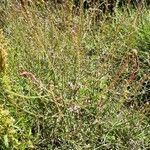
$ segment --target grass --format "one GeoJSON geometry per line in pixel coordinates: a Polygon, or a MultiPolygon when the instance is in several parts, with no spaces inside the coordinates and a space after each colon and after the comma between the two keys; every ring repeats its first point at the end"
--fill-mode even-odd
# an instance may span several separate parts
{"type": "Polygon", "coordinates": [[[4,67],[0,71],[0,121],[0,149],[38,149],[43,150],[60,149],[64,150],[71,149],[75,150],[86,149],[102,150],[109,149],[120,149],[124,150],[131,149],[149,149],[149,132],[150,128],[149,121],[149,57],[150,46],[149,48],[150,23],[149,20],[150,14],[149,10],[143,9],[142,11],[136,10],[132,10],[128,13],[117,10],[114,16],[107,16],[103,14],[98,22],[94,22],[96,14],[91,11],[84,14],[81,9],[79,14],[73,16],[71,3],[68,0],[65,5],[55,8],[52,6],[45,8],[41,2],[38,7],[34,5],[27,7],[25,12],[20,5],[14,4],[8,5],[3,12],[7,16],[0,20],[4,23],[0,36],[0,68],[4,67]]]}

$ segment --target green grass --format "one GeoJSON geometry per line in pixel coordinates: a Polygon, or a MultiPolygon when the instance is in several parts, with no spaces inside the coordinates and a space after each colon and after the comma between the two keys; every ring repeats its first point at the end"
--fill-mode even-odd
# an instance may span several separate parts
{"type": "Polygon", "coordinates": [[[149,133],[150,128],[149,121],[149,103],[144,101],[149,101],[148,97],[149,91],[149,75],[150,35],[150,21],[149,23],[150,14],[149,10],[136,11],[134,10],[129,13],[123,12],[116,10],[116,15],[110,17],[102,15],[102,19],[98,22],[94,23],[95,14],[89,11],[86,15],[81,11],[79,15],[72,15],[71,5],[69,4],[55,8],[52,6],[46,9],[41,5],[37,7],[34,5],[26,8],[27,12],[24,12],[19,5],[15,6],[14,5],[8,6],[5,13],[6,17],[1,20],[4,24],[2,28],[4,32],[0,34],[0,53],[0,66],[6,66],[0,72],[0,149],[17,149],[21,150],[30,149],[48,150],[55,149],[67,150],[69,149],[78,150],[82,149],[97,150],[115,149],[126,150],[149,149],[150,138],[149,133]]]}

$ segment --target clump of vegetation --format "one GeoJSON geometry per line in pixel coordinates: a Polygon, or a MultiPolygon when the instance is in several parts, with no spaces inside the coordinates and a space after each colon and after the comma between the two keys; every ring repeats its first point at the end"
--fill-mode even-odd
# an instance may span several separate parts
{"type": "Polygon", "coordinates": [[[15,112],[14,111],[17,107],[16,103],[15,102],[13,94],[11,92],[11,85],[9,75],[9,68],[7,64],[7,53],[8,47],[6,38],[5,38],[3,33],[1,29],[0,32],[0,149],[20,149],[31,148],[33,147],[32,144],[31,140],[29,138],[23,140],[21,137],[23,133],[19,127],[17,127],[14,117],[12,117],[11,112],[15,112]],[[7,106],[5,106],[6,104],[7,106]],[[7,104],[8,102],[8,105],[7,104]]]}
{"type": "Polygon", "coordinates": [[[137,39],[137,46],[139,50],[140,55],[141,65],[144,67],[141,67],[145,69],[143,71],[148,73],[150,70],[149,71],[150,64],[149,60],[150,56],[150,39],[149,41],[150,37],[150,12],[148,11],[142,15],[140,22],[137,39]]]}
{"type": "Polygon", "coordinates": [[[15,123],[14,125],[15,121],[14,118],[11,116],[9,111],[3,108],[2,104],[0,107],[0,147],[1,149],[5,149],[17,146],[18,145],[17,136],[16,137],[17,130],[15,128],[15,123]]]}
{"type": "MultiPolygon", "coordinates": [[[[34,5],[33,3],[22,8],[20,4],[14,3],[7,7],[7,18],[5,21],[4,33],[7,38],[8,47],[7,50],[7,63],[5,58],[6,50],[5,48],[0,49],[1,63],[3,72],[8,78],[3,78],[3,90],[0,91],[0,103],[5,107],[1,110],[9,110],[9,120],[12,116],[16,120],[7,127],[16,131],[12,134],[13,138],[2,132],[1,141],[5,147],[0,148],[3,149],[7,148],[26,149],[91,149],[149,149],[149,103],[145,102],[141,90],[145,81],[149,81],[149,73],[146,68],[148,68],[147,64],[143,65],[143,52],[149,56],[147,28],[149,27],[149,21],[144,21],[149,15],[148,10],[131,10],[130,14],[117,9],[114,16],[108,16],[104,13],[99,20],[95,19],[95,13],[91,10],[84,12],[80,9],[80,13],[76,14],[72,13],[72,4],[69,0],[62,5],[60,4],[56,7],[43,3],[34,5]],[[6,63],[9,67],[5,67],[6,63]]],[[[6,127],[2,125],[3,130],[6,127]]]]}

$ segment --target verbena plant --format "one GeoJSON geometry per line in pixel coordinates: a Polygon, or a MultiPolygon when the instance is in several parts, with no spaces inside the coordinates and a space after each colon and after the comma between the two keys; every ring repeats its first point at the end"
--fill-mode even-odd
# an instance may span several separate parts
{"type": "MultiPolygon", "coordinates": [[[[147,11],[134,10],[129,14],[118,9],[113,17],[103,13],[97,21],[95,12],[92,9],[85,13],[81,8],[77,14],[72,13],[72,5],[71,1],[66,1],[64,5],[47,6],[43,3],[36,5],[32,4],[23,8],[18,3],[12,3],[7,9],[7,18],[5,18],[4,34],[7,38],[8,45],[7,54],[7,70],[1,79],[3,87],[0,92],[1,105],[5,106],[6,110],[9,110],[10,114],[9,118],[13,117],[15,121],[11,123],[9,129],[13,126],[15,132],[14,136],[18,144],[11,142],[10,133],[2,133],[2,143],[9,149],[78,149],[149,149],[149,121],[148,117],[149,109],[149,104],[144,102],[139,104],[139,95],[144,81],[148,81],[149,76],[148,72],[142,64],[141,58],[142,56],[141,52],[144,51],[149,55],[148,47],[149,43],[148,34],[149,21],[144,21],[149,15],[147,11]]],[[[4,125],[0,125],[5,129],[4,125]]]]}

